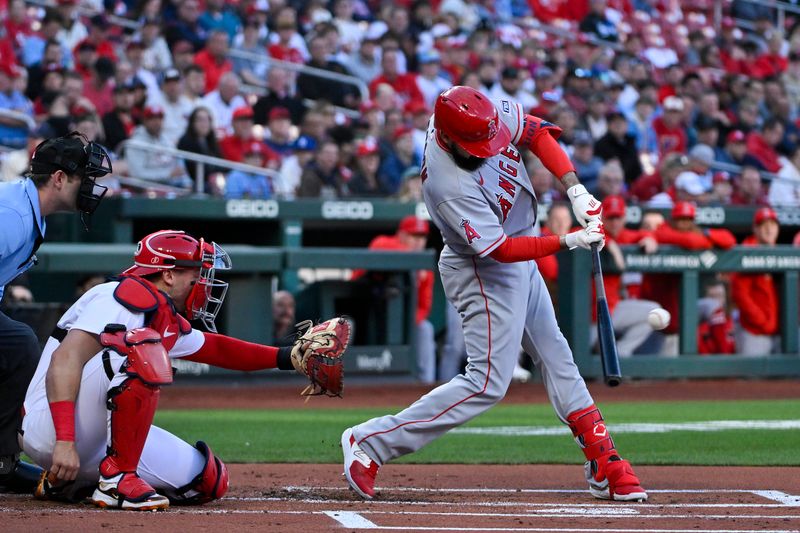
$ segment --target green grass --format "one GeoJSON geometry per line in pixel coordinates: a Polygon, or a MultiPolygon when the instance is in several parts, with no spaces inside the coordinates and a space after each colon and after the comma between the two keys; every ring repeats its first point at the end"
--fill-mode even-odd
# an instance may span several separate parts
{"type": "MultiPolygon", "coordinates": [[[[343,429],[373,417],[395,412],[400,409],[361,409],[317,410],[300,408],[295,410],[234,410],[158,411],[155,423],[190,442],[205,440],[228,462],[304,462],[337,463],[342,459],[338,440],[343,429]]],[[[735,465],[800,465],[800,430],[728,430],[712,432],[681,431],[653,434],[621,434],[614,437],[619,450],[638,464],[735,465]]],[[[458,435],[448,434],[416,453],[402,458],[397,462],[418,463],[561,463],[578,464],[583,460],[570,436],[518,436],[458,435]]],[[[775,420],[800,418],[800,399],[779,401],[669,402],[600,405],[609,424],[630,423],[687,422],[714,420],[775,420]]],[[[550,405],[497,405],[467,425],[474,427],[511,426],[560,426],[550,405]]]]}

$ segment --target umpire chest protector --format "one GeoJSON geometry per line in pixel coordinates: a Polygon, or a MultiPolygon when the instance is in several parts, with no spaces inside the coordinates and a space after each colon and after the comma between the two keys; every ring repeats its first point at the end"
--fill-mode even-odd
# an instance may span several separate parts
{"type": "Polygon", "coordinates": [[[188,320],[178,313],[171,299],[154,285],[145,279],[134,275],[124,275],[119,277],[119,284],[113,293],[116,301],[131,311],[144,314],[144,326],[152,328],[161,335],[163,345],[168,352],[173,348],[179,336],[191,333],[192,327],[188,320]]]}

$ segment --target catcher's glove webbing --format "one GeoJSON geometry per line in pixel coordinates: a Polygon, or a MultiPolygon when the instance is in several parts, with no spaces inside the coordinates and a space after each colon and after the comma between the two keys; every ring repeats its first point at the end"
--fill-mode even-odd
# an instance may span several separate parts
{"type": "Polygon", "coordinates": [[[299,333],[291,350],[291,361],[296,371],[310,378],[311,384],[300,394],[304,396],[324,395],[341,397],[343,388],[343,361],[342,357],[349,343],[351,331],[351,325],[345,318],[337,317],[315,325],[309,319],[296,325],[299,333]]]}

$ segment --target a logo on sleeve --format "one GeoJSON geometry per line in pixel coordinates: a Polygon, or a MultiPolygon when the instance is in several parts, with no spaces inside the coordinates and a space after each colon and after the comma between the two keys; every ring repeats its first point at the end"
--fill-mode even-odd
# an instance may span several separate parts
{"type": "Polygon", "coordinates": [[[501,194],[497,194],[497,202],[502,212],[503,217],[502,222],[505,222],[511,209],[513,205],[510,201],[501,194]]]}
{"type": "Polygon", "coordinates": [[[464,230],[465,234],[468,244],[472,244],[473,240],[480,239],[481,235],[470,225],[470,220],[462,218],[460,225],[464,230]]]}

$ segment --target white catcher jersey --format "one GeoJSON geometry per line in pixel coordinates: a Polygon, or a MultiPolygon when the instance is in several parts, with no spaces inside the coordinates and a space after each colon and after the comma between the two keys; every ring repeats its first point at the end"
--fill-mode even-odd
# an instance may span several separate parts
{"type": "Polygon", "coordinates": [[[438,139],[433,126],[433,117],[429,124],[423,162],[423,195],[430,216],[443,235],[444,243],[457,253],[485,257],[503,243],[507,236],[531,235],[536,218],[536,198],[523,160],[517,145],[523,132],[524,112],[519,104],[505,100],[494,102],[500,118],[511,131],[511,143],[497,155],[487,159],[481,167],[474,171],[466,171],[457,166],[449,154],[447,149],[438,139]]]}
{"type": "MultiPolygon", "coordinates": [[[[103,332],[107,324],[114,323],[125,325],[128,330],[144,326],[144,314],[130,311],[115,300],[113,294],[119,282],[109,282],[94,287],[81,296],[62,316],[57,323],[60,328],[68,330],[75,328],[98,335],[103,332]]],[[[43,352],[35,374],[28,388],[25,403],[25,411],[32,411],[47,401],[45,383],[46,374],[50,364],[52,353],[58,345],[52,339],[43,352]]],[[[168,353],[171,358],[185,357],[198,351],[204,343],[205,339],[202,332],[193,329],[190,333],[179,337],[173,348],[168,353]]],[[[99,352],[95,357],[100,356],[103,352],[99,352]]]]}

